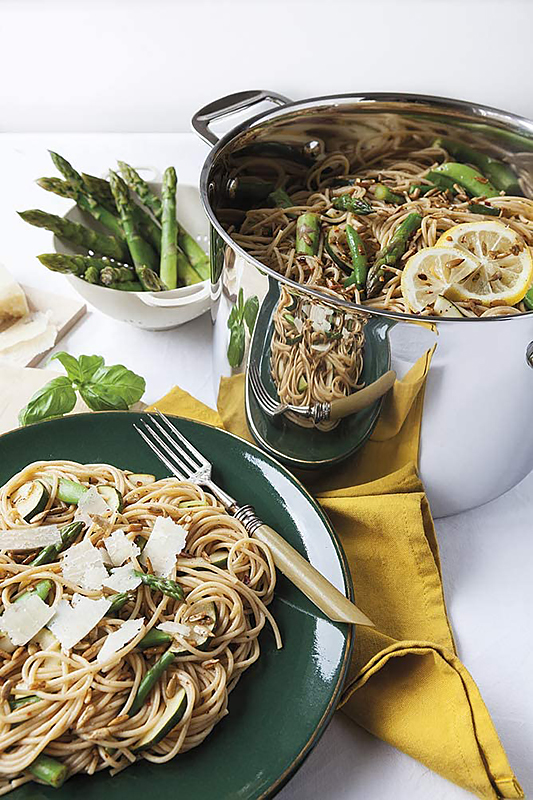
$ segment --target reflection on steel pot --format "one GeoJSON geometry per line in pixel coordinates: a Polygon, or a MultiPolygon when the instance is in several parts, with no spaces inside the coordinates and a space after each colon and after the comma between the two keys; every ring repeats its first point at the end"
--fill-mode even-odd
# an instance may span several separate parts
{"type": "MultiPolygon", "coordinates": [[[[324,244],[317,233],[318,215],[297,210],[278,179],[281,170],[296,197],[303,180],[331,152],[353,152],[371,131],[387,131],[388,155],[409,138],[427,150],[428,168],[432,159],[431,145],[437,135],[476,149],[493,180],[507,182],[506,192],[533,196],[533,122],[494,109],[436,97],[393,94],[341,95],[292,103],[274,92],[250,91],[223,98],[202,109],[193,119],[194,129],[212,146],[201,176],[201,196],[211,224],[212,310],[215,325],[214,360],[217,379],[245,365],[247,355],[257,367],[262,387],[273,401],[303,406],[339,399],[375,382],[391,368],[401,377],[424,352],[436,345],[427,381],[421,434],[420,469],[435,516],[456,513],[492,500],[516,484],[533,468],[533,431],[528,423],[533,387],[533,313],[477,318],[461,316],[452,302],[439,298],[441,317],[424,317],[405,312],[401,302],[361,304],[359,291],[366,281],[367,299],[382,291],[383,269],[376,269],[375,252],[366,253],[357,231],[346,228],[347,247],[332,224],[324,244]],[[272,230],[277,242],[289,233],[296,243],[291,254],[289,247],[274,249],[249,224],[246,250],[235,233],[250,210],[270,206],[287,209],[285,229],[272,230]],[[278,106],[241,124],[219,141],[208,126],[217,119],[266,101],[278,106]],[[334,270],[333,280],[314,280],[305,261],[325,245],[334,270]],[[306,283],[293,280],[300,270],[306,283]],[[285,261],[276,269],[277,252],[285,261]],[[345,254],[351,255],[352,275],[345,254]]],[[[324,467],[350,455],[367,440],[379,415],[380,401],[342,420],[304,419],[299,415],[268,416],[247,380],[247,415],[254,436],[265,447],[291,466],[324,467]]],[[[462,174],[455,171],[450,185],[441,183],[450,176],[438,172],[439,191],[464,192],[469,213],[482,213],[472,187],[479,174],[471,168],[462,174]]],[[[368,203],[355,195],[335,200],[335,213],[369,214],[368,203]]],[[[383,185],[374,196],[384,202],[399,203],[403,200],[383,185]]],[[[328,187],[347,171],[341,164],[328,173],[328,187]]],[[[421,221],[410,216],[407,234],[417,236],[421,221]]],[[[403,256],[406,241],[393,243],[403,256]]],[[[421,185],[414,192],[426,193],[434,188],[421,185]]]]}

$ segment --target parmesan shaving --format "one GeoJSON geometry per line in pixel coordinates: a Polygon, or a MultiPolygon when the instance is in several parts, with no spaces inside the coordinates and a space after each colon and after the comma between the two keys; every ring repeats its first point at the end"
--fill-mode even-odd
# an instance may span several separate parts
{"type": "Polygon", "coordinates": [[[117,630],[107,636],[97,657],[98,663],[103,664],[113,656],[123,647],[138,635],[144,625],[144,618],[126,620],[117,630]]]}
{"type": "Polygon", "coordinates": [[[139,555],[141,551],[139,547],[129,540],[122,530],[115,530],[112,534],[105,539],[105,546],[113,565],[119,567],[129,560],[139,555]]]}
{"type": "Polygon", "coordinates": [[[95,601],[75,593],[72,606],[66,599],[61,599],[57,606],[55,615],[50,622],[48,627],[60,642],[63,650],[69,650],[85,637],[100,621],[105,616],[112,602],[104,598],[95,601]]]}
{"type": "Polygon", "coordinates": [[[120,593],[130,591],[138,587],[142,583],[141,578],[134,575],[133,568],[129,565],[125,565],[111,570],[111,575],[105,578],[103,582],[103,585],[120,593]]]}
{"type": "Polygon", "coordinates": [[[158,517],[143,552],[143,557],[149,559],[154,573],[158,576],[166,578],[170,576],[176,564],[177,555],[185,548],[187,531],[181,526],[168,517],[158,517]]]}
{"type": "Polygon", "coordinates": [[[87,492],[83,494],[79,501],[76,513],[74,519],[82,521],[89,527],[93,524],[94,518],[104,514],[111,509],[101,494],[99,494],[94,486],[89,488],[87,492]]]}
{"type": "Polygon", "coordinates": [[[82,588],[89,590],[100,589],[108,576],[100,551],[92,545],[88,538],[79,543],[72,546],[65,551],[62,560],[62,572],[64,579],[82,588]]]}
{"type": "Polygon", "coordinates": [[[23,317],[29,313],[29,309],[25,295],[19,284],[16,282],[4,267],[0,264],[0,321],[10,319],[23,317]]]}
{"type": "Polygon", "coordinates": [[[54,608],[48,606],[37,594],[33,593],[22,598],[8,607],[0,618],[0,628],[7,636],[13,645],[19,646],[25,644],[47,624],[54,615],[54,608]]]}
{"type": "Polygon", "coordinates": [[[50,525],[31,528],[25,528],[6,530],[0,530],[0,550],[9,550],[17,552],[29,551],[42,548],[60,542],[61,536],[57,525],[50,525]]]}

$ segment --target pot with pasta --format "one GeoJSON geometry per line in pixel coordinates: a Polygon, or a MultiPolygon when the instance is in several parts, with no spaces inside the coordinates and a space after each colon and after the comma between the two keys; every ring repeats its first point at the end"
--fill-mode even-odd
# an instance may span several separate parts
{"type": "MultiPolygon", "coordinates": [[[[431,357],[425,392],[419,465],[435,516],[451,514],[492,500],[522,479],[533,468],[533,437],[527,420],[533,385],[531,350],[533,324],[533,122],[495,109],[443,98],[400,94],[345,95],[292,102],[273,92],[243,92],[210,104],[195,115],[192,126],[213,146],[203,168],[200,191],[211,225],[212,306],[215,327],[216,377],[243,368],[250,347],[249,365],[259,364],[259,380],[276,406],[255,399],[275,426],[277,418],[310,452],[325,450],[317,436],[347,441],[354,437],[364,396],[391,366],[401,379],[418,360],[431,357]],[[216,119],[266,101],[277,106],[240,124],[219,140],[209,126],[216,119]]],[[[262,441],[258,425],[250,424],[254,435],[272,452],[291,463],[280,434],[262,441]]],[[[346,457],[365,441],[361,436],[342,451],[346,457]]],[[[368,437],[377,417],[364,429],[368,437]]]]}

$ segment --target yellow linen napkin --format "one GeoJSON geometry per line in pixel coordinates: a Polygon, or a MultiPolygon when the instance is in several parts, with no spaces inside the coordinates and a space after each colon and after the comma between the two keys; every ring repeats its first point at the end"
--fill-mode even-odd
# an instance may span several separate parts
{"type": "MultiPolygon", "coordinates": [[[[425,377],[431,356],[429,351],[387,397],[372,437],[356,455],[330,472],[307,476],[307,484],[328,514],[345,550],[355,586],[357,604],[372,618],[376,628],[357,626],[353,657],[340,708],[364,728],[481,798],[524,798],[474,680],[457,657],[444,599],[437,542],[427,500],[416,470],[425,377]]],[[[252,442],[244,412],[244,377],[240,375],[221,381],[217,414],[177,387],[155,405],[161,410],[222,427],[252,442]]]]}

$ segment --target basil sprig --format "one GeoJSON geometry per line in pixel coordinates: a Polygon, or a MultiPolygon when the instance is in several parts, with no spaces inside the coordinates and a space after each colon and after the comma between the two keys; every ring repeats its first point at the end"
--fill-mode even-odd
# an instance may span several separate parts
{"type": "Polygon", "coordinates": [[[22,426],[41,421],[61,417],[73,410],[76,403],[78,392],[89,408],[94,411],[119,410],[126,410],[139,400],[145,392],[145,379],[121,365],[106,366],[102,357],[95,355],[90,356],[82,355],[77,358],[65,352],[58,352],[50,360],[57,359],[62,364],[67,374],[53,379],[34,394],[28,403],[19,413],[19,424],[22,426]]]}
{"type": "Polygon", "coordinates": [[[255,295],[248,298],[245,303],[243,289],[241,288],[238,296],[237,303],[233,306],[227,321],[228,328],[230,329],[230,338],[227,352],[228,362],[232,368],[238,368],[241,364],[244,356],[246,336],[245,329],[245,322],[251,335],[254,327],[259,308],[259,300],[255,295]]]}

